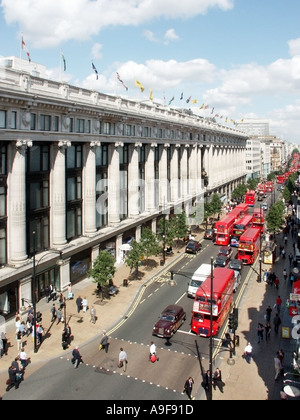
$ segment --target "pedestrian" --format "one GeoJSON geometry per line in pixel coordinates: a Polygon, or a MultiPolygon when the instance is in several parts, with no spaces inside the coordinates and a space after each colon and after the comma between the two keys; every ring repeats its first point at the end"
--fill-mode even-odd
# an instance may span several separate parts
{"type": "Polygon", "coordinates": [[[214,389],[215,391],[217,386],[222,394],[223,392],[223,384],[221,370],[218,368],[217,367],[213,375],[213,383],[214,389]]]}
{"type": "Polygon", "coordinates": [[[288,245],[287,244],[288,239],[286,235],[284,237],[284,245],[288,245]]]}
{"type": "Polygon", "coordinates": [[[86,313],[88,306],[88,301],[86,297],[84,297],[82,301],[82,304],[83,312],[86,313]]]}
{"type": "Polygon", "coordinates": [[[23,369],[23,371],[26,367],[28,362],[27,355],[25,351],[25,349],[23,346],[19,354],[19,359],[23,369]]]}
{"type": "Polygon", "coordinates": [[[20,330],[18,329],[16,330],[16,334],[17,348],[18,346],[17,350],[19,351],[21,350],[23,346],[22,341],[22,335],[20,330]]]}
{"type": "Polygon", "coordinates": [[[127,365],[128,361],[127,354],[125,350],[121,347],[120,350],[119,357],[119,361],[118,366],[119,368],[123,366],[123,363],[126,363],[127,365]]]}
{"type": "Polygon", "coordinates": [[[56,307],[54,302],[50,310],[50,312],[52,315],[51,322],[54,322],[57,316],[56,313],[56,307]]]}
{"type": "Polygon", "coordinates": [[[292,265],[293,260],[293,256],[290,252],[288,256],[290,265],[292,265]]]}
{"type": "Polygon", "coordinates": [[[283,277],[286,282],[287,279],[287,271],[285,267],[283,270],[283,277]]]}
{"type": "Polygon", "coordinates": [[[183,393],[184,392],[186,393],[189,400],[191,400],[195,398],[192,395],[192,391],[194,383],[194,379],[190,376],[185,382],[184,387],[183,393]]]}
{"type": "Polygon", "coordinates": [[[53,284],[52,288],[51,295],[52,300],[55,301],[57,297],[57,293],[56,288],[53,284]]]}
{"type": "Polygon", "coordinates": [[[73,297],[72,286],[70,282],[67,289],[68,291],[68,300],[73,299],[73,297]]]}
{"type": "Polygon", "coordinates": [[[6,356],[7,354],[8,346],[7,344],[8,340],[5,332],[3,330],[1,333],[1,338],[3,345],[3,352],[6,356]]]}
{"type": "Polygon", "coordinates": [[[48,284],[45,288],[45,294],[46,302],[49,303],[50,297],[50,289],[48,284]]]}
{"type": "Polygon", "coordinates": [[[283,364],[284,354],[284,352],[281,348],[278,352],[278,356],[281,362],[281,364],[283,364]]]}
{"type": "Polygon", "coordinates": [[[69,337],[67,331],[67,329],[65,328],[63,329],[62,338],[62,346],[63,350],[66,350],[68,346],[69,342],[69,337]]]}
{"type": "Polygon", "coordinates": [[[15,389],[18,389],[22,378],[22,374],[21,373],[17,371],[16,367],[12,365],[11,364],[8,370],[9,379],[9,383],[6,389],[6,393],[7,392],[13,387],[15,387],[15,389]]]}
{"type": "Polygon", "coordinates": [[[274,358],[275,377],[275,381],[277,380],[281,372],[282,366],[281,362],[278,356],[279,356],[279,353],[277,352],[275,357],[274,358]]]}
{"type": "Polygon", "coordinates": [[[289,278],[291,287],[293,287],[294,282],[295,278],[294,274],[292,273],[294,272],[290,272],[289,278]]]}
{"type": "Polygon", "coordinates": [[[96,321],[96,310],[93,305],[90,310],[90,320],[94,325],[96,321]]]}
{"type": "Polygon", "coordinates": [[[108,352],[108,347],[109,345],[108,340],[108,336],[106,335],[106,331],[103,331],[102,337],[100,342],[100,346],[102,346],[101,349],[104,349],[107,354],[108,352]]]}
{"type": "Polygon", "coordinates": [[[149,355],[149,360],[152,361],[157,361],[160,359],[157,356],[157,348],[154,342],[152,340],[150,344],[149,355]]]}
{"type": "Polygon", "coordinates": [[[274,330],[275,333],[278,334],[280,323],[281,325],[281,320],[278,313],[277,313],[274,318],[273,320],[274,330]]]}
{"type": "Polygon", "coordinates": [[[65,304],[65,299],[62,293],[60,293],[59,298],[59,308],[62,310],[64,308],[65,304]]]}
{"type": "Polygon", "coordinates": [[[37,336],[37,341],[39,345],[42,343],[43,337],[43,332],[44,332],[43,328],[41,324],[37,324],[36,332],[37,336]]]}
{"type": "Polygon", "coordinates": [[[1,359],[3,354],[4,354],[3,342],[4,341],[0,340],[0,359],[1,359]]]}
{"type": "Polygon", "coordinates": [[[62,312],[60,308],[58,308],[56,309],[57,325],[62,321],[62,312]]]}
{"type": "Polygon", "coordinates": [[[53,287],[51,283],[49,286],[49,302],[51,300],[53,296],[52,297],[53,287]]]}
{"type": "Polygon", "coordinates": [[[80,354],[78,346],[77,346],[73,349],[72,354],[72,358],[73,356],[72,363],[74,364],[74,368],[78,368],[79,364],[82,363],[83,363],[81,354],[80,354]]]}
{"type": "Polygon", "coordinates": [[[210,387],[210,385],[212,382],[211,374],[210,370],[207,370],[205,374],[204,383],[204,387],[206,391],[209,391],[210,387]]]}
{"type": "Polygon", "coordinates": [[[265,318],[267,322],[270,322],[271,319],[272,309],[270,305],[266,308],[265,318]]]}
{"type": "Polygon", "coordinates": [[[26,324],[26,333],[25,333],[27,337],[32,333],[32,322],[29,317],[27,317],[26,324]]]}
{"type": "Polygon", "coordinates": [[[282,302],[281,296],[280,298],[279,294],[276,300],[276,305],[277,313],[280,314],[282,302]]]}
{"type": "Polygon", "coordinates": [[[264,327],[265,331],[265,335],[266,341],[270,338],[271,327],[270,322],[267,321],[264,327]]]}
{"type": "Polygon", "coordinates": [[[274,281],[275,287],[278,291],[279,287],[279,283],[280,285],[279,279],[276,275],[276,277],[274,281]]]}
{"type": "Polygon", "coordinates": [[[77,311],[79,314],[82,306],[82,299],[79,295],[76,300],[77,311]]]}
{"type": "Polygon", "coordinates": [[[258,345],[262,340],[263,342],[263,337],[264,327],[262,323],[258,323],[257,329],[258,345]]]}
{"type": "Polygon", "coordinates": [[[248,363],[250,364],[252,356],[252,346],[250,342],[248,342],[244,350],[244,356],[247,362],[248,363]]]}

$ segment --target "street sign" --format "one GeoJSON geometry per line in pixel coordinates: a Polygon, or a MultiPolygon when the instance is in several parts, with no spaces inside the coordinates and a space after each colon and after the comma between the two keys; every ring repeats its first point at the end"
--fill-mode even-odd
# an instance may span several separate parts
{"type": "Polygon", "coordinates": [[[290,293],[290,300],[293,301],[300,301],[300,294],[290,293]]]}

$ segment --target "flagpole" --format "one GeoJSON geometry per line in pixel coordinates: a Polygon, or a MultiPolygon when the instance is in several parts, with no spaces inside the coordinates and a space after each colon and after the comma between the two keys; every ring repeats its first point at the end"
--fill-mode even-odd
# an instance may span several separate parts
{"type": "Polygon", "coordinates": [[[23,44],[22,46],[23,38],[23,33],[21,32],[20,52],[20,70],[22,73],[22,54],[23,44]]]}
{"type": "Polygon", "coordinates": [[[59,73],[60,83],[62,83],[62,50],[60,49],[59,65],[59,73]]]}

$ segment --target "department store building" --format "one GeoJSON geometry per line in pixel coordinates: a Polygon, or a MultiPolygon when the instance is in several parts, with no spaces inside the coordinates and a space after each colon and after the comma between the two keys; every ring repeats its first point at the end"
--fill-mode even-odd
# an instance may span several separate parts
{"type": "Polygon", "coordinates": [[[147,101],[139,102],[90,90],[49,79],[44,66],[14,57],[0,58],[0,314],[8,317],[14,315],[24,303],[32,301],[33,277],[35,278],[37,299],[43,298],[46,285],[53,283],[59,291],[65,291],[69,283],[73,284],[85,278],[88,269],[101,250],[107,250],[113,254],[118,265],[123,261],[125,245],[133,239],[139,240],[143,227],[150,227],[156,234],[159,218],[183,211],[189,215],[195,205],[215,192],[228,201],[234,188],[246,179],[246,161],[245,156],[247,135],[240,131],[197,116],[187,110],[171,108],[147,101]]]}

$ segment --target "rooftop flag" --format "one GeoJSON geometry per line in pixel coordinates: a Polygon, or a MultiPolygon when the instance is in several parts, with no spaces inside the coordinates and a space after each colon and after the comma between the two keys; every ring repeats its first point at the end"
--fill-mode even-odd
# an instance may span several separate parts
{"type": "Polygon", "coordinates": [[[205,105],[204,103],[203,103],[200,108],[201,109],[203,109],[205,105]]]}
{"type": "Polygon", "coordinates": [[[198,102],[197,99],[195,99],[191,101],[194,105],[195,104],[198,102]]]}
{"type": "Polygon", "coordinates": [[[124,83],[123,80],[122,81],[118,72],[116,72],[118,80],[119,80],[126,90],[127,92],[128,88],[124,83]]]}
{"type": "Polygon", "coordinates": [[[135,82],[136,86],[140,88],[142,93],[144,90],[144,88],[142,84],[137,80],[135,82]]]}
{"type": "Polygon", "coordinates": [[[96,75],[96,79],[98,80],[98,72],[94,64],[93,63],[92,61],[92,68],[94,71],[96,75]]]}
{"type": "Polygon", "coordinates": [[[25,50],[26,53],[28,58],[29,62],[31,62],[31,59],[29,51],[27,49],[25,42],[23,38],[23,35],[22,38],[22,49],[25,50]]]}
{"type": "Polygon", "coordinates": [[[191,99],[191,95],[186,101],[186,103],[189,103],[191,99]]]}
{"type": "Polygon", "coordinates": [[[150,88],[150,93],[149,98],[152,102],[153,100],[153,93],[152,88],[150,88]]]}
{"type": "Polygon", "coordinates": [[[180,101],[181,100],[183,100],[183,93],[181,93],[180,101]]]}
{"type": "Polygon", "coordinates": [[[169,105],[173,102],[171,101],[174,101],[174,95],[171,100],[170,100],[168,105],[169,105]]]}
{"type": "Polygon", "coordinates": [[[63,70],[66,71],[66,60],[63,53],[61,53],[61,57],[63,62],[63,70]]]}

